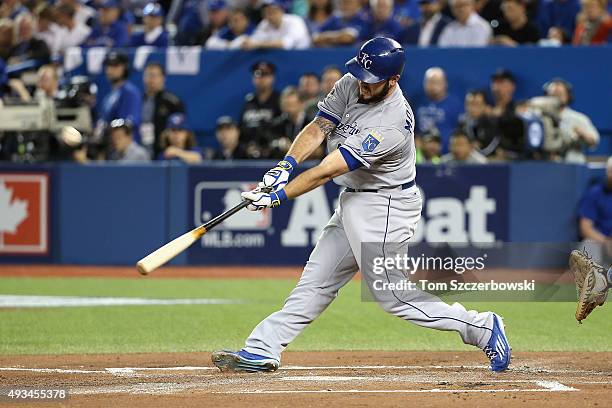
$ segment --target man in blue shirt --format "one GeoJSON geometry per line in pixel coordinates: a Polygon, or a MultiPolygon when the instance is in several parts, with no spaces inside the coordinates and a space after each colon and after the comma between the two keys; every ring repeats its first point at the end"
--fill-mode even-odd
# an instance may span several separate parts
{"type": "Polygon", "coordinates": [[[164,16],[163,11],[160,5],[156,3],[148,3],[142,11],[144,31],[142,32],[133,34],[131,40],[131,46],[134,47],[145,46],[160,47],[164,47],[168,46],[168,32],[163,28],[164,16]]]}
{"type": "Polygon", "coordinates": [[[443,154],[448,153],[450,136],[454,129],[458,126],[459,116],[462,111],[462,103],[455,97],[448,94],[448,86],[444,70],[438,67],[432,67],[425,72],[424,81],[425,101],[419,105],[416,111],[416,121],[421,133],[430,129],[437,128],[440,132],[443,154]]]}
{"type": "Polygon", "coordinates": [[[382,36],[392,38],[401,43],[404,43],[405,31],[404,27],[393,17],[393,0],[370,0],[371,10],[371,17],[370,38],[382,36]]]}
{"type": "Polygon", "coordinates": [[[581,9],[580,0],[541,0],[539,6],[537,14],[537,22],[539,26],[541,37],[546,37],[550,28],[554,26],[557,27],[562,27],[566,34],[571,38],[575,29],[576,18],[581,9]]]}
{"type": "Polygon", "coordinates": [[[579,227],[580,233],[585,241],[585,246],[596,262],[607,264],[612,261],[612,156],[607,160],[606,173],[606,179],[603,183],[599,183],[589,188],[581,201],[578,212],[579,216],[579,227]]]}
{"type": "Polygon", "coordinates": [[[128,30],[128,25],[125,21],[121,19],[121,10],[117,0],[102,0],[100,7],[98,19],[85,45],[92,47],[107,47],[111,48],[118,47],[125,47],[129,46],[130,42],[128,30]]]}
{"type": "Polygon", "coordinates": [[[141,94],[138,88],[127,80],[129,73],[129,63],[127,55],[114,51],[110,51],[105,58],[105,71],[107,79],[111,84],[112,90],[102,101],[98,107],[98,120],[94,133],[94,137],[97,141],[104,143],[107,139],[107,130],[109,123],[116,119],[123,119],[130,122],[134,131],[134,139],[136,143],[140,143],[140,135],[138,131],[141,120],[142,101],[141,94]]]}
{"type": "Polygon", "coordinates": [[[340,0],[339,5],[339,12],[331,16],[321,27],[319,33],[313,33],[313,44],[318,47],[353,45],[368,38],[369,24],[367,17],[363,11],[359,0],[340,0]]]}

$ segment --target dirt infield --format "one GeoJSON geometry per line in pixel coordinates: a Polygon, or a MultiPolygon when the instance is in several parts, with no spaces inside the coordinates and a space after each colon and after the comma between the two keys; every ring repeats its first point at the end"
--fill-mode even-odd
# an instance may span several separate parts
{"type": "MultiPolygon", "coordinates": [[[[200,407],[205,406],[238,406],[261,407],[289,406],[293,408],[326,406],[434,406],[451,405],[455,407],[494,406],[514,407],[523,406],[553,407],[564,406],[606,406],[612,396],[612,353],[516,353],[511,370],[500,374],[489,372],[481,352],[286,352],[281,370],[274,373],[244,374],[220,373],[210,362],[209,353],[101,355],[29,356],[0,356],[0,384],[11,387],[68,388],[70,396],[60,405],[94,407],[127,406],[141,407],[162,406],[200,407]]],[[[20,402],[14,406],[43,406],[47,404],[20,402]]]]}

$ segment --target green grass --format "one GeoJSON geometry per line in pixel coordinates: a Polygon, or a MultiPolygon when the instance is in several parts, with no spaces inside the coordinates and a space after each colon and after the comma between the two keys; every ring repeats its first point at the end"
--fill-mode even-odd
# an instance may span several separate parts
{"type": "MultiPolygon", "coordinates": [[[[221,348],[239,348],[254,326],[268,314],[280,308],[286,296],[296,283],[291,280],[145,280],[74,278],[0,278],[0,294],[172,298],[226,298],[247,300],[244,304],[214,305],[130,306],[17,309],[0,309],[0,354],[118,353],[137,352],[205,351],[221,348]]],[[[322,316],[317,320],[290,346],[289,350],[469,350],[455,333],[430,330],[413,325],[386,314],[375,303],[361,302],[359,282],[351,282],[322,316]]],[[[513,349],[520,351],[612,351],[612,314],[608,305],[597,309],[581,327],[574,320],[575,303],[499,302],[495,303],[473,302],[464,306],[482,310],[494,310],[504,317],[513,349]]]]}

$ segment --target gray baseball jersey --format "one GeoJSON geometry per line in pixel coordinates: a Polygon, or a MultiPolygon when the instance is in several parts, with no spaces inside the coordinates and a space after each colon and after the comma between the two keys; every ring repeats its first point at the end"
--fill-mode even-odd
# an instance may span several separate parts
{"type": "Polygon", "coordinates": [[[358,101],[359,92],[357,79],[347,72],[335,85],[331,92],[318,104],[320,115],[332,121],[336,126],[335,132],[328,137],[327,146],[328,153],[340,147],[344,149],[363,166],[334,179],[336,183],[342,186],[360,189],[373,189],[399,186],[415,179],[414,117],[411,107],[405,99],[399,85],[387,99],[375,104],[365,104],[358,101]]]}
{"type": "MultiPolygon", "coordinates": [[[[380,290],[378,283],[398,284],[406,277],[401,270],[389,269],[382,276],[371,267],[375,259],[393,259],[395,254],[406,254],[408,242],[415,232],[421,215],[422,202],[418,186],[392,189],[415,179],[415,151],[413,135],[414,123],[412,112],[398,86],[386,100],[372,104],[359,104],[358,99],[358,83],[349,73],[337,82],[332,92],[319,104],[320,114],[338,126],[328,141],[328,150],[341,149],[350,156],[343,155],[353,170],[335,179],[338,184],[357,189],[376,189],[376,192],[342,191],[334,214],[322,233],[304,269],[301,279],[280,310],[270,315],[257,326],[246,341],[244,349],[249,352],[280,360],[281,353],[310,323],[320,315],[335,298],[342,287],[361,269],[364,291],[369,291],[384,310],[403,319],[424,327],[458,332],[465,343],[483,348],[492,334],[493,313],[467,310],[460,304],[449,305],[434,296],[421,291],[396,289],[380,290]],[[358,161],[362,166],[351,166],[358,161]]],[[[357,315],[346,319],[359,319],[357,315]]]]}

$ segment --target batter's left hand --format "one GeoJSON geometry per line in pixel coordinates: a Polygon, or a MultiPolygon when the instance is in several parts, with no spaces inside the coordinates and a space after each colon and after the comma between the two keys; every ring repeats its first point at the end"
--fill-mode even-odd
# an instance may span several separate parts
{"type": "Polygon", "coordinates": [[[258,188],[251,191],[241,193],[242,198],[251,202],[247,207],[248,210],[253,211],[260,211],[266,208],[273,208],[278,206],[283,201],[285,196],[283,191],[281,190],[277,192],[263,192],[258,188]]]}

